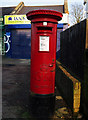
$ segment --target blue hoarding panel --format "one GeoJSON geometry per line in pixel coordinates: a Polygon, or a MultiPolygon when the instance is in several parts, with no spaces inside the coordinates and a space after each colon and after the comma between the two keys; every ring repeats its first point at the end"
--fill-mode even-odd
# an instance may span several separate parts
{"type": "MultiPolygon", "coordinates": [[[[31,29],[31,24],[20,24],[22,25],[18,24],[20,25],[9,25],[5,27],[7,32],[6,33],[6,34],[10,33],[10,39],[9,37],[10,41],[10,50],[5,54],[8,56],[12,58],[23,59],[30,59],[31,57],[31,31],[30,27],[31,29]]],[[[57,51],[56,55],[58,59],[60,55],[60,32],[61,32],[63,28],[63,24],[58,24],[57,27],[58,31],[57,29],[57,45],[58,43],[57,47],[57,51]]]]}

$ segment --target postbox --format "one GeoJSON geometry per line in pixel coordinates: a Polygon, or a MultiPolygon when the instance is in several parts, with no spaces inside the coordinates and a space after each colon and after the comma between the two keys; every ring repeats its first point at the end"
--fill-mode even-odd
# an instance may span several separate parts
{"type": "Polygon", "coordinates": [[[55,76],[56,58],[56,51],[57,33],[57,24],[62,18],[62,13],[58,12],[59,11],[49,10],[33,10],[35,11],[31,11],[26,14],[28,19],[31,20],[32,27],[31,32],[31,74],[30,87],[30,91],[35,94],[43,95],[54,94],[55,84],[55,76]]]}

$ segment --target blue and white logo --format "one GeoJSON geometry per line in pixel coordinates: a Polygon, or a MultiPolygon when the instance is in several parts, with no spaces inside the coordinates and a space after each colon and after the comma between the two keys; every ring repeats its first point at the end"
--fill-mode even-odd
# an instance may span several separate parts
{"type": "Polygon", "coordinates": [[[9,17],[8,20],[12,20],[12,17],[9,17]]]}

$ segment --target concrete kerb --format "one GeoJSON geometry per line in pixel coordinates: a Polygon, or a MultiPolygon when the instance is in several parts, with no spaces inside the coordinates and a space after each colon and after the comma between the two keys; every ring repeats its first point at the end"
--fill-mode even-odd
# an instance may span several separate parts
{"type": "MultiPolygon", "coordinates": [[[[79,111],[79,108],[80,108],[80,97],[81,97],[81,84],[78,79],[76,79],[75,77],[71,75],[71,73],[70,73],[66,70],[67,69],[62,66],[62,64],[59,61],[56,61],[58,67],[69,80],[72,81],[73,87],[72,89],[74,90],[71,92],[73,95],[72,94],[73,98],[72,98],[73,100],[72,101],[73,101],[73,108],[71,108],[74,116],[78,114],[79,111]]],[[[69,88],[66,88],[66,89],[69,89],[69,88]]],[[[63,93],[63,96],[65,93],[63,93]]],[[[65,98],[65,99],[67,99],[65,98]]],[[[62,76],[61,76],[62,77],[62,76]]],[[[61,79],[61,78],[60,78],[61,79]]],[[[69,83],[68,84],[69,84],[69,83]]],[[[58,85],[59,86],[59,85],[58,85]]],[[[62,88],[63,89],[63,88],[62,88]]],[[[66,101],[67,101],[67,100],[66,101]]]]}

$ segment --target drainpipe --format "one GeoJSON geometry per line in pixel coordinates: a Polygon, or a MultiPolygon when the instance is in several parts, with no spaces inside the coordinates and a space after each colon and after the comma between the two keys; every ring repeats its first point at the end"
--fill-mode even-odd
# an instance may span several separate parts
{"type": "Polygon", "coordinates": [[[64,12],[68,14],[69,14],[68,9],[68,0],[64,0],[64,12]]]}
{"type": "Polygon", "coordinates": [[[12,15],[16,14],[23,8],[24,4],[24,2],[20,2],[17,6],[10,14],[12,15]]]}

